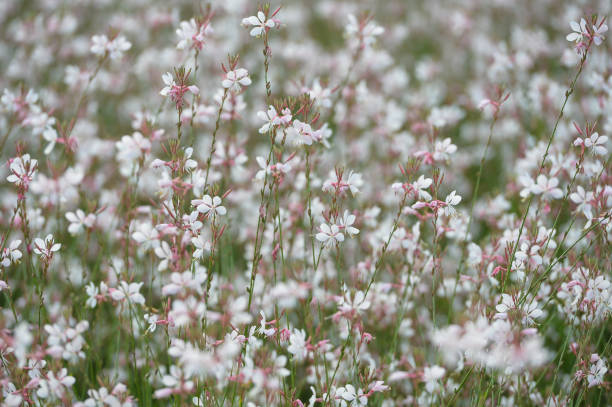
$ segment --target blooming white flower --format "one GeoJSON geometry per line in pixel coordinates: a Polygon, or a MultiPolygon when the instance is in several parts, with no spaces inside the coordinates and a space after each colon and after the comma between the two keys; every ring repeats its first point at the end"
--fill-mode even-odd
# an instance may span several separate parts
{"type": "Polygon", "coordinates": [[[97,297],[99,293],[99,290],[97,286],[92,282],[90,282],[86,287],[86,293],[88,297],[86,301],[86,305],[91,308],[95,308],[97,304],[97,297]]]}
{"type": "Polygon", "coordinates": [[[21,240],[13,240],[8,246],[4,248],[2,252],[0,252],[0,266],[7,268],[12,264],[16,264],[20,260],[22,256],[22,252],[18,248],[21,244],[21,240]]]}
{"type": "Polygon", "coordinates": [[[201,199],[196,199],[191,201],[191,204],[197,208],[198,212],[202,213],[208,216],[210,215],[214,216],[219,215],[223,216],[227,213],[226,208],[221,205],[222,200],[219,196],[212,197],[208,195],[204,195],[201,199]]]}
{"type": "Polygon", "coordinates": [[[162,260],[159,265],[158,268],[159,271],[167,269],[170,262],[174,259],[174,255],[168,243],[163,240],[160,245],[156,247],[154,251],[157,256],[162,260]]]}
{"type": "Polygon", "coordinates": [[[604,23],[602,23],[599,27],[595,25],[593,25],[593,34],[592,32],[593,41],[597,46],[601,45],[601,44],[605,38],[603,34],[608,31],[608,26],[604,23]]]}
{"type": "Polygon", "coordinates": [[[347,233],[351,238],[359,234],[359,229],[352,226],[356,220],[356,216],[352,214],[347,210],[345,210],[342,217],[339,219],[339,223],[340,229],[347,233]]]}
{"type": "Polygon", "coordinates": [[[265,14],[261,11],[258,11],[257,15],[248,17],[242,20],[242,25],[246,27],[250,25],[255,27],[253,27],[250,32],[250,35],[254,37],[258,37],[271,28],[275,28],[275,21],[272,19],[267,19],[265,14]]]}
{"type": "MultiPolygon", "coordinates": [[[[257,117],[266,123],[258,130],[260,134],[265,134],[269,132],[273,127],[287,122],[286,118],[283,118],[288,115],[279,116],[274,106],[270,105],[267,111],[257,111],[257,117]]],[[[291,116],[289,111],[289,121],[291,116]]],[[[283,113],[286,111],[284,109],[283,113]]]]}
{"type": "Polygon", "coordinates": [[[588,35],[588,32],[586,20],[582,18],[579,23],[572,21],[570,23],[570,27],[572,28],[573,32],[572,32],[566,36],[566,39],[571,42],[575,42],[577,44],[583,42],[583,38],[588,35]]]}
{"type": "Polygon", "coordinates": [[[592,354],[590,359],[591,363],[587,376],[588,388],[603,384],[604,380],[603,381],[604,376],[608,370],[607,366],[604,360],[597,354],[592,354]]]}
{"type": "Polygon", "coordinates": [[[324,223],[322,223],[319,228],[320,232],[316,234],[316,239],[321,242],[325,246],[331,246],[335,243],[339,243],[344,241],[344,234],[340,230],[340,229],[337,225],[333,224],[331,226],[324,223]]]}
{"type": "Polygon", "coordinates": [[[303,360],[307,355],[308,351],[306,347],[306,334],[304,330],[300,329],[297,329],[292,331],[289,340],[289,345],[287,349],[297,360],[303,360]]]}
{"type": "Polygon", "coordinates": [[[342,407],[347,407],[348,405],[355,406],[366,406],[368,402],[368,397],[364,394],[363,389],[356,390],[354,386],[350,384],[345,385],[347,386],[336,388],[336,397],[339,398],[339,405],[342,407]]]}
{"type": "Polygon", "coordinates": [[[433,181],[431,178],[426,178],[422,174],[417,180],[411,184],[412,187],[416,194],[419,199],[423,199],[429,202],[433,197],[425,190],[430,187],[433,181]]]}
{"type": "Polygon", "coordinates": [[[457,205],[461,202],[462,198],[461,196],[456,194],[456,191],[453,190],[446,198],[445,201],[446,205],[444,208],[444,214],[447,216],[451,216],[455,214],[457,210],[453,207],[457,205]]]}
{"type": "Polygon", "coordinates": [[[48,234],[44,239],[39,238],[35,238],[33,248],[34,253],[40,255],[43,259],[48,260],[53,257],[53,253],[58,251],[61,247],[61,243],[55,243],[54,239],[52,234],[48,234]]]}
{"type": "Polygon", "coordinates": [[[21,187],[27,187],[32,180],[38,168],[38,164],[36,159],[31,159],[29,154],[25,154],[14,158],[10,161],[9,169],[11,174],[7,177],[7,181],[21,187]]]}
{"type": "Polygon", "coordinates": [[[205,252],[210,252],[211,248],[211,244],[205,237],[201,235],[196,235],[198,236],[191,238],[191,242],[196,249],[193,254],[193,257],[197,259],[201,259],[204,255],[205,252]]]}
{"type": "Polygon", "coordinates": [[[446,370],[442,367],[435,365],[430,367],[425,367],[422,380],[425,382],[425,387],[428,393],[434,393],[440,386],[439,380],[444,377],[446,370]]]}
{"type": "Polygon", "coordinates": [[[243,68],[238,68],[238,69],[230,71],[226,73],[225,78],[222,82],[222,86],[227,89],[234,92],[238,92],[244,87],[249,86],[252,82],[250,78],[247,70],[243,68]]]}
{"type": "Polygon", "coordinates": [[[169,72],[164,73],[166,74],[162,74],[162,78],[163,82],[166,86],[162,88],[162,90],[158,93],[163,96],[168,96],[173,87],[176,86],[176,81],[175,83],[174,76],[169,72]]]}
{"type": "Polygon", "coordinates": [[[580,145],[590,149],[594,155],[606,155],[607,153],[606,145],[608,138],[607,136],[601,136],[596,132],[589,137],[585,137],[585,139],[578,137],[574,142],[575,147],[580,145]]]}

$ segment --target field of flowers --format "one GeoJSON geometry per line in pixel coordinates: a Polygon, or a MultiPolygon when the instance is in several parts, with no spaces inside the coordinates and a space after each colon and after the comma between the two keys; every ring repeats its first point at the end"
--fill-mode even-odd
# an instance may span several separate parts
{"type": "Polygon", "coordinates": [[[610,365],[612,361],[612,166],[608,134],[612,133],[612,42],[606,38],[612,3],[608,0],[360,0],[290,0],[266,5],[249,0],[0,0],[0,406],[238,406],[337,407],[378,406],[612,406],[610,365]]]}

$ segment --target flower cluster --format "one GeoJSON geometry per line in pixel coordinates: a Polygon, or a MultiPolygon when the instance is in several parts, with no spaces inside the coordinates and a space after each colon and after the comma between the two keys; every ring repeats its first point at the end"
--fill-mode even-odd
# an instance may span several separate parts
{"type": "Polygon", "coordinates": [[[610,0],[590,0],[588,17],[579,14],[581,6],[560,1],[482,1],[328,0],[257,5],[247,0],[212,2],[141,0],[77,2],[2,0],[0,4],[0,331],[0,406],[197,406],[386,407],[397,406],[602,406],[611,404],[612,240],[612,165],[609,158],[612,123],[612,57],[607,36],[610,0]]]}

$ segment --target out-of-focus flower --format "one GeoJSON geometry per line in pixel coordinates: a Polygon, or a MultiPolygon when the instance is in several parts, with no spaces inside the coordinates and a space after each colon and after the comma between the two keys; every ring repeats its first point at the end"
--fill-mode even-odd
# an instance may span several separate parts
{"type": "Polygon", "coordinates": [[[202,51],[206,38],[208,37],[214,32],[208,21],[200,23],[194,17],[188,21],[182,21],[179,25],[179,27],[176,31],[177,36],[179,37],[179,41],[177,45],[177,49],[182,49],[195,48],[202,51]]]}

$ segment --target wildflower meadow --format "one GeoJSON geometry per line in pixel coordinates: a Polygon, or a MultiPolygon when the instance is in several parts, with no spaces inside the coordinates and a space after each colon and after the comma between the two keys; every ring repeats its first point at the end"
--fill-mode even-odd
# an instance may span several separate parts
{"type": "Polygon", "coordinates": [[[245,0],[0,0],[0,405],[97,407],[166,406],[246,407],[539,406],[612,406],[612,161],[612,42],[607,39],[611,0],[286,0],[268,3],[245,0]]]}

